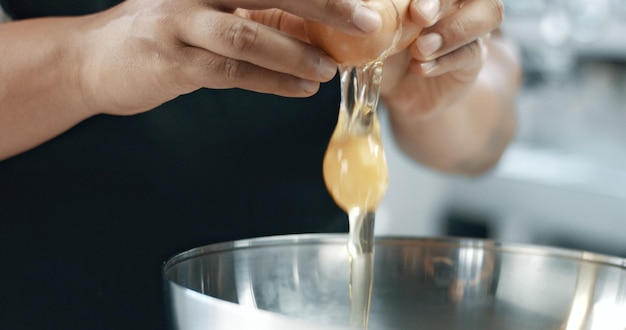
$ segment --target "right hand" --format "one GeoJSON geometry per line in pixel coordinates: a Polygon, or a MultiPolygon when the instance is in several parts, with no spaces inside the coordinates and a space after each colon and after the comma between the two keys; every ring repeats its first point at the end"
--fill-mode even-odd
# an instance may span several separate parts
{"type": "Polygon", "coordinates": [[[84,17],[75,37],[80,38],[78,64],[82,79],[83,96],[90,106],[92,113],[128,115],[146,111],[177,97],[204,87],[216,89],[238,88],[290,97],[306,97],[316,93],[321,82],[329,81],[336,73],[336,64],[334,60],[306,42],[302,19],[317,20],[356,35],[375,33],[380,27],[380,16],[373,18],[363,11],[359,0],[297,0],[291,1],[269,0],[128,0],[107,11],[84,17]],[[354,22],[361,23],[359,29],[354,22]]]}

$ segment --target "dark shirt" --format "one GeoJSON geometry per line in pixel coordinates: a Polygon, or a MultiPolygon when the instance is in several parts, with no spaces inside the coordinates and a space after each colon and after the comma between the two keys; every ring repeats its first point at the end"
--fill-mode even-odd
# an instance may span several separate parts
{"type": "MultiPolygon", "coordinates": [[[[172,255],[194,247],[216,242],[271,235],[312,232],[343,232],[347,230],[346,216],[333,202],[326,191],[321,173],[322,157],[336,121],[339,101],[338,83],[336,79],[312,98],[291,99],[237,90],[203,90],[177,98],[150,112],[130,117],[96,116],[81,123],[69,131],[34,149],[0,163],[0,329],[159,329],[164,328],[161,265],[172,255]]],[[[16,18],[82,14],[104,9],[116,1],[68,1],[0,0],[4,9],[16,18]]]]}

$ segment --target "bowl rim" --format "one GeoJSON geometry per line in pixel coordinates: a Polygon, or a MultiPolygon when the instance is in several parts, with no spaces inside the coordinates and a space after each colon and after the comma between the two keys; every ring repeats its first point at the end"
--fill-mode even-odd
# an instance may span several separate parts
{"type": "MultiPolygon", "coordinates": [[[[509,243],[491,239],[444,236],[402,236],[383,235],[375,237],[375,246],[384,245],[413,245],[417,242],[422,246],[454,246],[462,248],[469,248],[487,250],[500,253],[511,253],[565,259],[582,262],[586,262],[626,270],[626,258],[593,252],[537,244],[517,243],[509,243]]],[[[204,255],[244,249],[301,244],[344,244],[347,240],[347,234],[341,233],[326,233],[322,234],[294,234],[267,236],[208,244],[190,249],[179,253],[166,260],[162,266],[163,277],[169,280],[167,273],[173,267],[187,260],[204,255]]]]}

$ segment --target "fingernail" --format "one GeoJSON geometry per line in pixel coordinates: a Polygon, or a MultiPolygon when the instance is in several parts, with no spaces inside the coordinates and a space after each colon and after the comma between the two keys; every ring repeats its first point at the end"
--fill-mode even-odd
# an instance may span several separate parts
{"type": "Polygon", "coordinates": [[[337,71],[337,65],[336,63],[331,57],[327,56],[322,56],[320,62],[319,73],[321,78],[325,80],[329,80],[333,78],[335,75],[337,71]]]}
{"type": "Polygon", "coordinates": [[[313,94],[317,91],[319,87],[319,83],[317,82],[306,80],[300,79],[299,81],[299,85],[301,89],[305,92],[309,94],[313,94]]]}
{"type": "Polygon", "coordinates": [[[422,55],[427,58],[434,54],[438,50],[442,47],[442,38],[440,34],[436,33],[430,33],[417,38],[417,46],[422,55]]]}
{"type": "Polygon", "coordinates": [[[423,0],[419,2],[418,6],[419,10],[425,19],[426,19],[430,22],[434,22],[436,20],[440,10],[440,1],[438,0],[423,0]]]}
{"type": "Polygon", "coordinates": [[[354,24],[363,32],[370,33],[379,31],[382,27],[382,19],[379,13],[363,5],[361,5],[356,8],[353,19],[354,24]]]}
{"type": "Polygon", "coordinates": [[[422,71],[426,74],[430,74],[436,67],[436,61],[435,60],[426,62],[420,64],[422,71]]]}

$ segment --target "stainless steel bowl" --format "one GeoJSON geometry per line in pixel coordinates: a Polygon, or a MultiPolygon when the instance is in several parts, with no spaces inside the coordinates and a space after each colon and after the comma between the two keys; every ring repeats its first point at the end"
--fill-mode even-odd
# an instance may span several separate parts
{"type": "MultiPolygon", "coordinates": [[[[392,238],[378,237],[375,246],[374,281],[369,329],[581,329],[626,330],[626,260],[597,254],[535,246],[504,244],[486,240],[466,239],[392,238]]],[[[348,329],[350,308],[349,287],[349,264],[345,235],[293,235],[244,240],[201,247],[179,254],[165,263],[163,268],[167,301],[172,329],[348,329]]]]}

